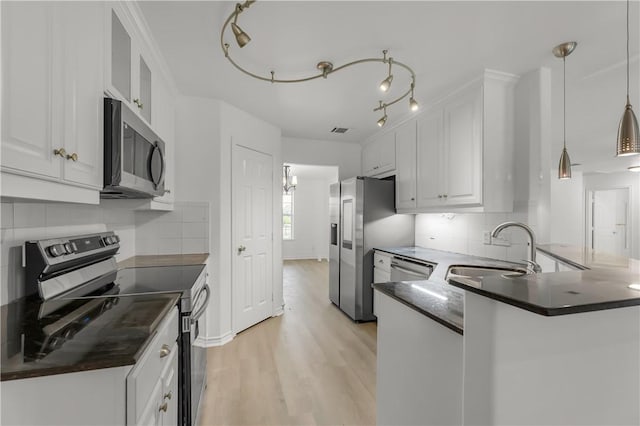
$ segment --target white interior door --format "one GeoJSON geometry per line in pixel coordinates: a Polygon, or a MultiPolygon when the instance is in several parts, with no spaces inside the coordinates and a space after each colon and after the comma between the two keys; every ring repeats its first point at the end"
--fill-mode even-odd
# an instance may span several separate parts
{"type": "Polygon", "coordinates": [[[607,253],[625,256],[629,256],[628,213],[628,206],[629,198],[628,189],[617,189],[597,190],[593,191],[592,204],[592,215],[591,219],[592,227],[592,248],[598,252],[607,253]]]}
{"type": "Polygon", "coordinates": [[[271,156],[234,144],[233,151],[232,217],[233,227],[233,280],[232,284],[233,310],[233,331],[237,333],[271,316],[272,310],[273,212],[272,203],[273,177],[271,156]]]}

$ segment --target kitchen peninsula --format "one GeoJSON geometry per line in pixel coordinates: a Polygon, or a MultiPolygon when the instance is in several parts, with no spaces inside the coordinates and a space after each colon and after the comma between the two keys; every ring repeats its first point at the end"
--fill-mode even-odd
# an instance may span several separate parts
{"type": "MultiPolygon", "coordinates": [[[[396,370],[403,376],[416,375],[415,385],[424,389],[410,401],[401,401],[405,413],[399,423],[410,424],[421,416],[430,424],[555,424],[638,424],[640,420],[640,291],[633,289],[640,281],[640,274],[632,270],[598,269],[521,275],[493,275],[479,279],[449,278],[449,284],[465,291],[464,309],[461,334],[445,328],[405,302],[399,304],[390,297],[376,299],[379,322],[379,342],[385,342],[385,327],[401,316],[405,322],[402,336],[393,338],[398,355],[396,370]],[[424,417],[425,406],[439,413],[424,417]],[[434,345],[434,335],[438,335],[438,344],[434,345]],[[436,407],[432,400],[441,401],[436,407]]],[[[428,288],[433,299],[447,300],[447,295],[428,288]]],[[[385,403],[378,398],[379,417],[385,415],[385,403]]],[[[391,284],[376,285],[377,293],[384,293],[391,284]]],[[[423,287],[421,283],[396,283],[397,286],[423,287]]],[[[379,381],[389,376],[379,365],[379,381]]]]}

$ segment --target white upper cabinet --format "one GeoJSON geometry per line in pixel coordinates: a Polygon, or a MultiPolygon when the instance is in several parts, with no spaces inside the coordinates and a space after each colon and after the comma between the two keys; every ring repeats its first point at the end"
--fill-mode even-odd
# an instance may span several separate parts
{"type": "Polygon", "coordinates": [[[396,168],[395,149],[395,132],[391,131],[377,136],[367,145],[363,148],[362,155],[362,167],[364,176],[379,176],[387,174],[396,168]]]}
{"type": "Polygon", "coordinates": [[[98,203],[98,191],[102,186],[102,146],[103,36],[102,4],[92,2],[75,2],[51,4],[44,2],[2,2],[2,67],[3,81],[2,148],[3,196],[98,203]],[[74,190],[60,184],[81,187],[74,190]]]}
{"type": "MultiPolygon", "coordinates": [[[[418,117],[417,148],[416,152],[417,164],[416,182],[417,198],[415,207],[399,202],[402,196],[398,195],[397,210],[407,213],[457,211],[478,212],[508,212],[513,210],[513,146],[514,142],[513,117],[513,86],[517,80],[517,76],[486,70],[482,78],[468,84],[435,104],[418,117]]],[[[398,171],[396,178],[396,193],[402,193],[406,178],[398,171]]]]}
{"type": "Polygon", "coordinates": [[[107,24],[106,41],[106,65],[105,69],[106,79],[106,92],[111,96],[127,103],[130,108],[138,113],[147,123],[152,124],[153,80],[155,76],[152,71],[155,67],[151,62],[145,45],[138,34],[131,14],[121,2],[107,2],[105,20],[107,24]]]}
{"type": "Polygon", "coordinates": [[[405,208],[410,209],[416,207],[416,164],[417,122],[413,119],[397,128],[395,133],[396,180],[396,209],[405,208]]]}

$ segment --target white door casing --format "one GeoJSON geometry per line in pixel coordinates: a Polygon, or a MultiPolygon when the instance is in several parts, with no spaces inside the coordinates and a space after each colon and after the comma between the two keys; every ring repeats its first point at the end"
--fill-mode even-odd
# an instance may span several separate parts
{"type": "Polygon", "coordinates": [[[270,155],[249,149],[239,145],[233,145],[232,194],[232,252],[233,261],[232,290],[232,332],[237,333],[273,315],[273,284],[272,279],[273,257],[273,213],[272,202],[273,180],[272,159],[270,155]]]}
{"type": "Polygon", "coordinates": [[[588,238],[590,242],[589,246],[597,252],[613,254],[628,257],[630,252],[629,215],[629,188],[620,188],[618,189],[605,189],[592,191],[590,199],[591,205],[587,221],[591,228],[588,232],[588,238]]]}

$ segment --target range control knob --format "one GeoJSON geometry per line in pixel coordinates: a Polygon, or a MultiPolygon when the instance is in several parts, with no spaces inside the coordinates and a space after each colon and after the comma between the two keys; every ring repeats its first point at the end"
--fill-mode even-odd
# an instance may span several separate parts
{"type": "Polygon", "coordinates": [[[63,244],[57,244],[47,247],[47,251],[51,257],[58,257],[66,253],[66,252],[65,248],[63,244]]]}
{"type": "Polygon", "coordinates": [[[69,242],[68,242],[64,244],[65,251],[70,254],[73,253],[75,253],[77,247],[73,244],[69,242]]]}
{"type": "Polygon", "coordinates": [[[104,239],[105,245],[110,245],[114,244],[114,241],[112,237],[110,236],[105,236],[104,239]]]}
{"type": "Polygon", "coordinates": [[[113,238],[115,242],[115,243],[119,243],[120,241],[120,240],[119,236],[114,234],[113,238]]]}

